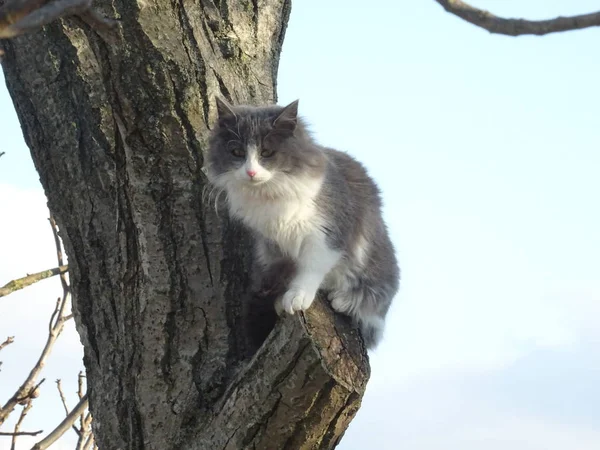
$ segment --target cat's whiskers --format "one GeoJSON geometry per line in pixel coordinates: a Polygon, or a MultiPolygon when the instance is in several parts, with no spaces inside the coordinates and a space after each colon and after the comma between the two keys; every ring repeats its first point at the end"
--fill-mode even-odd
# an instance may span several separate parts
{"type": "Polygon", "coordinates": [[[219,216],[219,211],[218,207],[220,196],[226,191],[223,189],[219,189],[217,192],[216,196],[215,194],[214,207],[217,218],[221,218],[219,216]]]}
{"type": "Polygon", "coordinates": [[[219,217],[219,210],[218,206],[221,195],[226,192],[225,188],[213,183],[205,185],[202,195],[202,202],[208,204],[212,204],[214,207],[214,209],[218,219],[219,217]]]}

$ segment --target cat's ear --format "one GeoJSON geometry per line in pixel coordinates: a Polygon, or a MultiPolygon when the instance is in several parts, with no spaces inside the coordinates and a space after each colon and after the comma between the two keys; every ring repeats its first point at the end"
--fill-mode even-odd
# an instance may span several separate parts
{"type": "Polygon", "coordinates": [[[295,101],[284,107],[280,114],[276,118],[273,123],[273,127],[278,130],[282,131],[286,131],[291,133],[295,130],[297,123],[298,106],[299,100],[295,100],[295,101]]]}
{"type": "Polygon", "coordinates": [[[216,103],[218,115],[218,119],[221,120],[227,118],[231,118],[231,117],[235,118],[237,116],[233,110],[232,106],[219,96],[215,96],[216,103]]]}

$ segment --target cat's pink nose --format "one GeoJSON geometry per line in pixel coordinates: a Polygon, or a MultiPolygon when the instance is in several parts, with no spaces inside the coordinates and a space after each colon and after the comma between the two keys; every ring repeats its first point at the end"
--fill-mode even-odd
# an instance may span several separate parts
{"type": "Polygon", "coordinates": [[[246,171],[248,175],[248,176],[252,178],[253,177],[255,176],[257,172],[254,170],[248,170],[246,171]]]}

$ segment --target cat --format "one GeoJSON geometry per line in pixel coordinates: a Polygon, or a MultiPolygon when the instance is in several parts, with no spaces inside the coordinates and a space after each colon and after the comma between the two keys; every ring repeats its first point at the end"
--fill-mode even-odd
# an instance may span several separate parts
{"type": "Polygon", "coordinates": [[[275,301],[275,309],[279,315],[303,311],[310,307],[319,289],[325,290],[334,310],[351,317],[359,327],[367,348],[374,349],[382,338],[385,318],[393,298],[398,291],[400,275],[394,248],[382,217],[380,191],[362,164],[346,153],[318,145],[310,135],[304,122],[298,115],[298,99],[286,106],[233,106],[216,97],[218,120],[211,132],[207,156],[207,176],[214,188],[225,193],[230,216],[241,221],[254,234],[256,274],[266,273],[269,267],[285,258],[293,262],[293,270],[284,294],[275,301]]]}

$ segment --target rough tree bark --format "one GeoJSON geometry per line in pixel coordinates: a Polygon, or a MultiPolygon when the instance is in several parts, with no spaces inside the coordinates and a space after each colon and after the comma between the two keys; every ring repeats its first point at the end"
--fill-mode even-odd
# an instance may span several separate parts
{"type": "Polygon", "coordinates": [[[78,17],[56,21],[39,31],[3,42],[5,77],[27,142],[67,250],[77,326],[83,345],[95,435],[100,449],[152,449],[333,448],[358,408],[369,373],[367,358],[360,339],[343,318],[334,316],[323,301],[306,314],[280,321],[251,362],[243,361],[246,348],[240,308],[247,294],[250,243],[244,231],[216,215],[201,199],[206,180],[202,167],[208,129],[216,114],[213,96],[220,93],[234,102],[274,102],[277,68],[291,0],[175,0],[115,0],[98,6],[105,15],[120,19],[113,33],[91,28],[78,17]]]}

